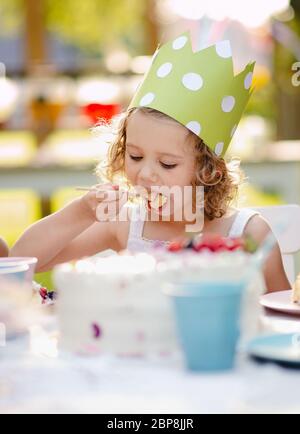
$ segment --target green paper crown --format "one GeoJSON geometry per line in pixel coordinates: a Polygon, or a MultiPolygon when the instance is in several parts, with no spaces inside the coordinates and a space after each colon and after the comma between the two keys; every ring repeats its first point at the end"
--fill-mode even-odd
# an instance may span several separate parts
{"type": "Polygon", "coordinates": [[[152,64],[128,108],[147,107],[155,109],[178,121],[202,139],[208,147],[214,151],[218,156],[223,157],[226,152],[242,116],[252,92],[251,87],[255,62],[250,63],[240,74],[234,77],[233,63],[230,41],[222,41],[210,47],[197,52],[193,51],[189,32],[158,48],[153,58],[152,64]]]}

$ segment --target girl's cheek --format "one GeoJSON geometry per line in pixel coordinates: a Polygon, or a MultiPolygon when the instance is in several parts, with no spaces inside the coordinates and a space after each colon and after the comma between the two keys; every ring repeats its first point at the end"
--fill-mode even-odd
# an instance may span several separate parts
{"type": "Polygon", "coordinates": [[[129,162],[129,164],[125,162],[125,172],[126,176],[129,181],[129,182],[134,183],[136,178],[136,171],[129,162]]]}
{"type": "Polygon", "coordinates": [[[166,180],[167,185],[171,185],[169,186],[176,185],[185,185],[183,181],[184,181],[182,174],[182,170],[175,168],[175,169],[167,171],[167,172],[164,177],[166,180]]]}
{"type": "Polygon", "coordinates": [[[125,172],[127,175],[131,172],[131,168],[130,163],[129,164],[127,157],[125,160],[125,172]]]}

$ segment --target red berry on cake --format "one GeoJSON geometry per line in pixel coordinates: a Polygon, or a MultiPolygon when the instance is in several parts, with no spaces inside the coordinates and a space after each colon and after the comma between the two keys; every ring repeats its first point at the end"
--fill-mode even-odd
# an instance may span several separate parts
{"type": "Polygon", "coordinates": [[[200,252],[203,250],[208,250],[212,252],[215,252],[222,251],[226,250],[226,241],[224,238],[217,234],[204,234],[200,240],[196,243],[194,248],[196,252],[200,252]]]}
{"type": "Polygon", "coordinates": [[[43,300],[47,299],[47,297],[48,293],[46,288],[41,287],[39,292],[41,297],[43,300]]]}
{"type": "Polygon", "coordinates": [[[168,251],[171,252],[179,252],[183,250],[184,248],[184,244],[180,242],[172,242],[168,247],[168,251]]]}

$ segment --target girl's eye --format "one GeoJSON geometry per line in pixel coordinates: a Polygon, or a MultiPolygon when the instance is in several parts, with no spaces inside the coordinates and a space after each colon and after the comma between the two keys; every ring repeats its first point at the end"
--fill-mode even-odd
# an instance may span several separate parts
{"type": "MultiPolygon", "coordinates": [[[[160,162],[162,163],[160,163],[162,167],[168,170],[175,169],[173,168],[177,167],[177,164],[170,165],[160,162]]],[[[130,155],[130,157],[133,161],[138,162],[142,160],[144,158],[142,157],[141,157],[130,155]]]]}
{"type": "Polygon", "coordinates": [[[143,157],[137,157],[130,155],[130,158],[134,161],[141,161],[143,157]]]}
{"type": "Polygon", "coordinates": [[[169,170],[173,169],[177,167],[177,164],[169,165],[161,162],[161,166],[166,169],[169,170]]]}

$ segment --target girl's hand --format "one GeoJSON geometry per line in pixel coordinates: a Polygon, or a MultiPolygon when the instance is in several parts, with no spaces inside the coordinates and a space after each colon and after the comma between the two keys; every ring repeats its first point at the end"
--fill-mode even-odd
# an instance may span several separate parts
{"type": "Polygon", "coordinates": [[[111,221],[116,219],[120,212],[122,208],[126,203],[128,199],[128,195],[127,192],[119,190],[119,186],[117,186],[110,184],[103,184],[97,185],[89,192],[81,198],[81,203],[83,208],[91,217],[94,221],[103,222],[111,221]]]}

